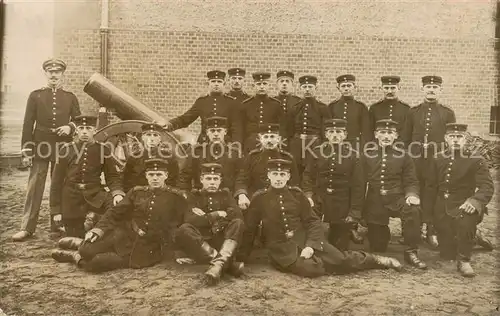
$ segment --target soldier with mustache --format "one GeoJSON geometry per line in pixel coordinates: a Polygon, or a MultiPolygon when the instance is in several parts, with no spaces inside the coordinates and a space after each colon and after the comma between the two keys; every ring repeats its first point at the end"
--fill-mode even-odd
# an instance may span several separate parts
{"type": "Polygon", "coordinates": [[[230,96],[236,99],[239,104],[250,97],[243,89],[245,78],[246,73],[245,69],[239,68],[232,68],[227,71],[229,77],[229,81],[230,91],[226,95],[230,96]]]}

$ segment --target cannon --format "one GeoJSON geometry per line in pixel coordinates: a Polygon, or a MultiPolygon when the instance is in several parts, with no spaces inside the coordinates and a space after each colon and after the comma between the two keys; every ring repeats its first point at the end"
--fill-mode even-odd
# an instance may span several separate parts
{"type": "MultiPolygon", "coordinates": [[[[115,157],[123,168],[130,152],[139,142],[142,124],[148,122],[155,122],[161,125],[166,123],[165,119],[155,111],[126,93],[117,87],[109,80],[100,74],[96,73],[89,78],[82,90],[90,96],[104,107],[115,111],[117,117],[123,120],[102,127],[96,132],[95,139],[101,142],[108,142],[115,145],[115,157]]],[[[162,142],[170,148],[175,149],[174,155],[181,169],[184,165],[189,146],[195,143],[196,138],[192,133],[179,131],[171,132],[166,131],[162,133],[162,142]]]]}

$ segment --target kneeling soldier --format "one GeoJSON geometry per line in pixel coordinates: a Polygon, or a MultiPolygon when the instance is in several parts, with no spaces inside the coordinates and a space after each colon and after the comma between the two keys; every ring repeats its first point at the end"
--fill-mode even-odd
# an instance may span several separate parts
{"type": "Polygon", "coordinates": [[[87,213],[93,212],[103,214],[109,208],[121,201],[125,194],[122,190],[121,179],[116,167],[116,161],[112,156],[110,147],[94,140],[97,118],[92,116],[78,116],[73,121],[76,127],[77,141],[65,144],[61,149],[57,158],[50,190],[50,210],[55,222],[60,222],[64,224],[67,236],[83,238],[85,233],[84,224],[87,213]],[[101,184],[101,172],[104,172],[105,178],[111,194],[107,192],[101,184]]]}
{"type": "MultiPolygon", "coordinates": [[[[242,273],[243,265],[232,261],[232,256],[241,240],[244,228],[243,217],[241,211],[237,206],[228,188],[219,189],[222,179],[222,165],[215,163],[201,164],[201,173],[200,180],[202,184],[202,190],[193,190],[189,200],[189,207],[184,218],[184,222],[177,232],[175,239],[177,245],[191,258],[198,262],[210,262],[210,267],[205,274],[208,284],[214,284],[219,281],[224,267],[228,267],[232,273],[238,276],[242,273]]],[[[184,258],[178,258],[177,262],[181,264],[190,262],[184,258]]]]}
{"type": "Polygon", "coordinates": [[[243,239],[241,256],[244,262],[250,255],[258,224],[262,219],[266,237],[266,246],[272,263],[278,270],[308,277],[314,277],[332,273],[346,273],[361,270],[383,268],[401,269],[401,265],[396,259],[375,255],[360,251],[341,251],[326,241],[320,221],[313,211],[305,194],[298,187],[287,187],[287,183],[290,178],[290,171],[291,161],[279,159],[273,159],[268,162],[270,187],[256,192],[247,211],[246,228],[243,239]]]}
{"type": "MultiPolygon", "coordinates": [[[[146,177],[149,186],[137,186],[130,190],[121,202],[106,212],[96,226],[85,235],[85,239],[77,251],[54,250],[51,257],[60,262],[72,262],[88,271],[99,272],[122,268],[141,268],[151,266],[161,261],[163,257],[165,244],[172,244],[175,231],[182,222],[184,213],[187,208],[187,201],[184,193],[165,184],[168,177],[168,162],[160,159],[146,160],[146,177]]],[[[78,245],[78,241],[64,244],[73,246],[78,245]]]]}
{"type": "Polygon", "coordinates": [[[437,158],[432,160],[428,172],[429,184],[433,193],[431,202],[434,206],[434,217],[438,234],[439,248],[441,257],[450,260],[457,259],[457,268],[464,277],[473,277],[475,273],[470,264],[472,249],[474,245],[477,226],[482,220],[487,210],[486,206],[491,199],[494,192],[493,182],[485,160],[479,154],[473,153],[465,149],[467,125],[463,124],[449,123],[446,127],[445,140],[448,146],[445,151],[438,153],[437,158]]]}
{"type": "Polygon", "coordinates": [[[397,138],[397,122],[387,119],[376,121],[375,136],[379,144],[366,153],[364,160],[364,170],[367,183],[367,190],[363,217],[368,226],[368,237],[371,250],[375,252],[385,252],[390,239],[389,217],[401,217],[404,241],[408,248],[405,252],[405,261],[410,264],[420,269],[428,268],[417,256],[418,244],[420,240],[420,211],[419,186],[413,162],[410,156],[401,148],[394,146],[394,142],[397,138]]]}

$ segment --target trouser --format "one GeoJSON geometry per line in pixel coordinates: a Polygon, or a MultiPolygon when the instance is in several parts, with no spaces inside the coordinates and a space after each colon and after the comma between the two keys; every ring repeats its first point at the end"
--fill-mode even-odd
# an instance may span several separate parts
{"type": "Polygon", "coordinates": [[[432,201],[430,199],[432,192],[430,192],[431,187],[429,185],[427,178],[428,167],[430,164],[432,157],[422,157],[414,159],[415,167],[420,188],[420,192],[421,208],[420,212],[421,216],[421,222],[427,224],[427,235],[435,235],[436,231],[434,226],[433,209],[432,201]]]}
{"type": "Polygon", "coordinates": [[[78,251],[82,259],[79,265],[85,270],[91,272],[102,272],[125,268],[128,266],[128,258],[123,258],[117,254],[114,247],[116,240],[119,236],[114,232],[104,236],[96,241],[92,243],[84,241],[81,245],[78,251]]]}
{"type": "Polygon", "coordinates": [[[471,257],[472,249],[475,243],[475,238],[477,225],[480,221],[480,217],[477,213],[471,214],[464,214],[466,213],[454,217],[444,214],[438,218],[436,225],[438,236],[440,256],[444,259],[451,260],[457,259],[463,261],[470,261],[471,257]]]}
{"type": "MultiPolygon", "coordinates": [[[[402,232],[405,245],[407,245],[409,250],[413,250],[418,249],[418,244],[420,240],[420,211],[418,206],[410,205],[412,206],[405,205],[402,209],[400,214],[402,225],[402,232]]],[[[391,235],[388,225],[383,225],[372,223],[368,223],[368,231],[367,235],[369,242],[371,251],[376,252],[385,252],[389,243],[391,235]]]]}
{"type": "MultiPolygon", "coordinates": [[[[50,172],[53,173],[54,163],[49,160],[34,158],[30,169],[23,215],[21,225],[21,229],[29,232],[34,233],[36,229],[40,209],[44,191],[45,189],[45,184],[50,163],[50,172]]],[[[52,231],[57,227],[50,216],[50,225],[52,231]]]]}
{"type": "Polygon", "coordinates": [[[84,224],[85,222],[85,218],[63,218],[62,222],[65,228],[66,236],[71,237],[73,237],[84,238],[85,232],[84,224]]]}
{"type": "Polygon", "coordinates": [[[225,240],[230,239],[239,243],[241,241],[244,230],[244,223],[242,219],[232,219],[223,231],[215,235],[210,239],[206,240],[197,227],[189,223],[185,223],[180,226],[175,235],[175,245],[185,252],[189,257],[194,259],[198,262],[208,262],[213,258],[208,258],[205,252],[201,248],[203,242],[208,242],[211,246],[217,250],[219,250],[225,240]]]}
{"type": "MultiPolygon", "coordinates": [[[[276,268],[284,272],[289,272],[300,276],[309,277],[316,277],[328,274],[345,274],[368,269],[374,269],[378,267],[377,263],[371,254],[361,251],[347,251],[343,252],[332,245],[328,243],[324,243],[322,251],[316,250],[311,258],[307,259],[300,257],[291,265],[287,267],[281,267],[275,263],[273,263],[276,268]]],[[[300,254],[301,250],[300,248],[298,252],[300,254]]]]}
{"type": "Polygon", "coordinates": [[[348,250],[350,242],[350,237],[352,225],[345,223],[330,223],[328,233],[328,242],[333,245],[340,250],[343,251],[348,250]]]}

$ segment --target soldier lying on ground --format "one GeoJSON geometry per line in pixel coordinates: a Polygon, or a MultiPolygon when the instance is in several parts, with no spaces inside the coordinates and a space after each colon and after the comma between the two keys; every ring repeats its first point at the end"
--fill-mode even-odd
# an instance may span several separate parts
{"type": "Polygon", "coordinates": [[[327,241],[320,221],[314,213],[306,196],[299,188],[286,186],[290,176],[291,161],[279,159],[273,159],[268,162],[270,187],[256,192],[247,211],[246,222],[246,228],[243,239],[241,253],[242,262],[246,262],[252,250],[253,242],[259,222],[263,220],[266,239],[266,246],[273,266],[284,272],[288,272],[307,277],[315,277],[327,274],[352,272],[361,270],[383,268],[401,269],[401,265],[397,259],[375,255],[360,251],[340,251],[327,241]]]}
{"type": "Polygon", "coordinates": [[[193,190],[189,198],[189,208],[186,212],[184,222],[176,233],[175,241],[179,248],[188,254],[189,258],[177,258],[176,261],[180,264],[199,262],[204,263],[210,262],[210,268],[205,273],[207,284],[214,284],[218,282],[225,267],[233,275],[238,276],[242,275],[243,264],[233,261],[232,257],[241,240],[244,229],[243,216],[228,188],[219,189],[223,172],[221,164],[213,163],[201,164],[201,172],[200,181],[202,185],[201,190],[193,190]]]}
{"type": "Polygon", "coordinates": [[[138,186],[129,191],[121,202],[106,212],[96,226],[85,235],[85,240],[74,238],[63,238],[59,243],[60,248],[70,248],[74,251],[60,250],[53,250],[52,256],[56,261],[74,263],[78,266],[88,271],[99,272],[122,268],[141,268],[151,266],[161,261],[163,257],[165,244],[172,244],[175,231],[182,222],[183,216],[187,208],[187,201],[183,192],[164,184],[168,176],[168,162],[160,159],[146,160],[146,177],[149,186],[138,186]]]}

